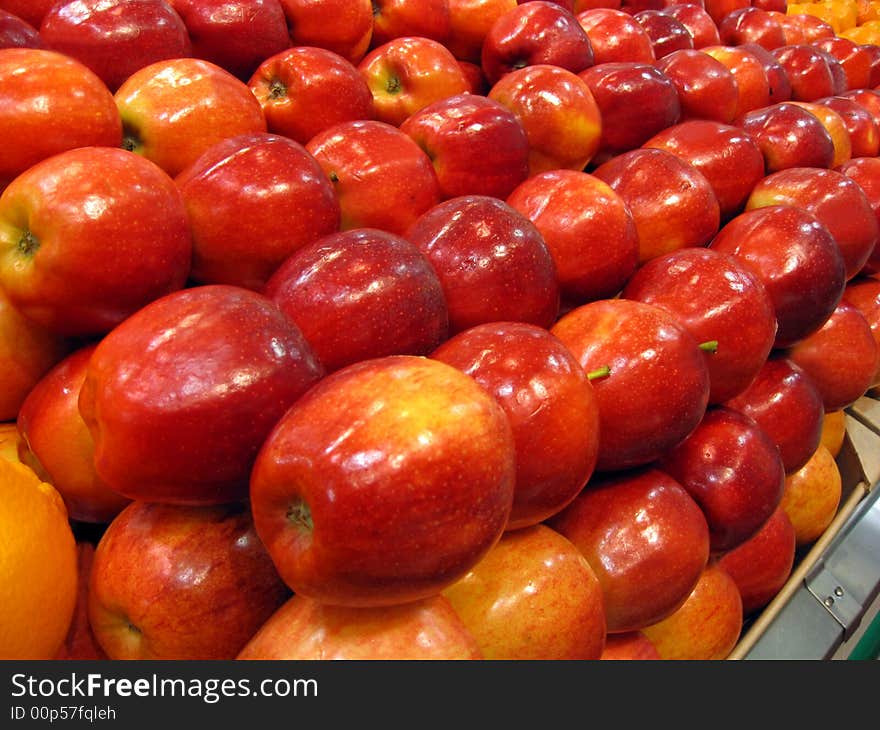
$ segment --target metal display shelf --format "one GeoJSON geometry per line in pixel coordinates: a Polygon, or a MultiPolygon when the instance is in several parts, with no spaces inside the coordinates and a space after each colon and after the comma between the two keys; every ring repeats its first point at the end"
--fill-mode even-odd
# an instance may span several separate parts
{"type": "Polygon", "coordinates": [[[803,554],[798,555],[790,578],[774,599],[745,626],[740,640],[729,657],[733,660],[813,659],[826,660],[876,660],[880,654],[880,488],[874,488],[880,481],[880,401],[867,395],[846,410],[846,438],[838,458],[843,488],[840,506],[834,520],[820,538],[803,554]]]}

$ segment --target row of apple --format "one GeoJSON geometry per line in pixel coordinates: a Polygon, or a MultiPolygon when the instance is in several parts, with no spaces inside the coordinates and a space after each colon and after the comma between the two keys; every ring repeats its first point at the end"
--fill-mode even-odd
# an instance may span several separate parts
{"type": "MultiPolygon", "coordinates": [[[[821,162],[774,163],[779,138],[712,119],[666,118],[642,143],[601,156],[603,133],[624,130],[579,74],[546,62],[506,73],[489,92],[446,95],[395,125],[372,118],[340,122],[300,142],[253,122],[261,108],[245,84],[195,59],[173,59],[130,76],[105,106],[105,141],[82,143],[98,117],[53,115],[56,127],[26,130],[23,103],[7,105],[6,123],[19,164],[0,200],[4,249],[3,291],[22,334],[52,373],[8,396],[23,436],[22,456],[64,492],[74,518],[109,523],[89,584],[90,626],[109,655],[204,655],[210,647],[228,659],[253,635],[246,657],[333,653],[328,644],[313,646],[318,627],[357,621],[374,645],[379,624],[397,621],[409,638],[392,649],[407,656],[429,631],[464,642],[469,655],[505,656],[477,625],[489,615],[524,655],[554,653],[541,641],[524,647],[521,620],[486,609],[492,590],[517,592],[497,564],[519,563],[518,580],[545,581],[547,601],[559,603],[559,587],[537,540],[575,571],[565,591],[573,603],[548,616],[545,634],[557,635],[556,656],[598,657],[610,637],[657,626],[682,608],[703,577],[718,581],[714,557],[746,543],[779,512],[785,486],[818,453],[824,417],[839,412],[876,382],[877,344],[854,292],[873,285],[876,209],[854,170],[876,176],[865,153],[848,169],[829,130],[795,104],[777,105],[779,129],[810,128],[799,147],[821,162]],[[219,560],[202,532],[192,558],[176,552],[173,574],[148,575],[178,548],[167,530],[203,530],[205,522],[225,525],[219,560]],[[531,103],[550,87],[558,94],[557,120],[531,103]],[[209,99],[203,118],[174,127],[195,102],[209,99]],[[577,124],[573,98],[592,100],[588,125],[577,124]],[[312,646],[289,647],[297,620],[312,646]],[[207,582],[208,565],[238,566],[207,582]],[[172,635],[153,634],[174,615],[172,635]],[[239,547],[261,555],[237,562],[239,547]],[[706,494],[722,473],[730,482],[706,494]]],[[[7,88],[32,95],[36,78],[76,76],[69,88],[101,90],[73,59],[32,49],[0,52],[7,88]]]]}

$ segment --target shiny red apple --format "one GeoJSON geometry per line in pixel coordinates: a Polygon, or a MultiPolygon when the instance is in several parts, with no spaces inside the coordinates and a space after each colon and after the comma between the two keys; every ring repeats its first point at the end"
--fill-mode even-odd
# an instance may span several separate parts
{"type": "Polygon", "coordinates": [[[821,441],[824,407],[821,394],[816,384],[806,372],[782,353],[777,353],[769,358],[751,384],[741,393],[723,404],[752,418],[771,438],[779,449],[787,475],[801,469],[813,455],[821,441]]]}
{"type": "Polygon", "coordinates": [[[784,488],[785,472],[780,452],[771,437],[750,417],[741,412],[722,406],[709,408],[696,430],[660,459],[657,466],[670,475],[686,489],[704,512],[710,532],[710,551],[717,553],[732,549],[749,539],[757,532],[780,504],[784,488]]]}
{"type": "Polygon", "coordinates": [[[259,290],[285,259],[304,246],[339,229],[341,212],[334,187],[314,157],[299,143],[285,136],[266,132],[232,136],[213,145],[176,176],[175,181],[187,210],[193,242],[193,255],[190,277],[195,283],[231,284],[259,290]]]}
{"type": "Polygon", "coordinates": [[[262,290],[299,328],[327,373],[361,360],[390,355],[426,355],[447,338],[449,323],[447,307],[440,279],[427,257],[405,238],[376,229],[353,229],[317,238],[290,255],[269,278],[262,290]]]}
{"type": "Polygon", "coordinates": [[[682,604],[696,584],[709,558],[709,530],[702,511],[683,486],[666,473],[654,468],[644,468],[625,473],[592,480],[571,505],[547,523],[579,548],[595,572],[602,590],[608,631],[613,634],[639,630],[668,616],[682,604]]]}
{"type": "Polygon", "coordinates": [[[813,214],[801,207],[792,205],[778,205],[745,211],[727,222],[709,244],[710,249],[731,255],[753,269],[764,285],[773,303],[777,324],[774,347],[781,348],[789,346],[821,327],[831,314],[841,298],[846,281],[844,261],[836,241],[826,226],[813,214]]]}
{"type": "Polygon", "coordinates": [[[639,242],[634,218],[624,199],[606,183],[587,172],[572,170],[556,170],[533,175],[516,187],[507,198],[507,203],[531,220],[539,230],[554,260],[560,292],[562,308],[566,309],[592,300],[611,297],[619,293],[638,266],[639,242]]]}
{"type": "Polygon", "coordinates": [[[643,302],[666,309],[676,316],[699,343],[714,343],[704,351],[710,378],[709,404],[718,404],[743,391],[759,372],[774,345],[777,328],[776,314],[771,297],[762,279],[747,263],[736,257],[713,248],[689,248],[675,251],[647,262],[629,280],[621,293],[622,297],[643,302]]]}
{"type": "Polygon", "coordinates": [[[561,317],[551,330],[572,352],[586,372],[595,376],[591,382],[599,405],[600,429],[598,471],[622,470],[647,464],[659,458],[693,431],[704,415],[708,402],[710,384],[707,363],[698,343],[677,317],[665,309],[635,300],[616,298],[595,301],[576,307],[561,317]]]}
{"type": "Polygon", "coordinates": [[[506,529],[513,530],[531,526],[556,514],[569,504],[589,480],[596,465],[599,441],[599,415],[598,406],[590,381],[571,351],[545,328],[518,322],[499,322],[477,325],[455,335],[431,353],[431,357],[456,367],[472,377],[495,397],[509,418],[514,433],[516,456],[516,478],[513,507],[506,529]]]}
{"type": "Polygon", "coordinates": [[[270,299],[254,291],[229,285],[202,285],[175,292],[144,306],[102,338],[89,361],[77,404],[95,443],[95,465],[98,476],[114,490],[133,499],[184,504],[216,504],[246,498],[249,476],[256,454],[272,427],[293,402],[322,377],[324,370],[300,331],[270,299]]]}
{"type": "Polygon", "coordinates": [[[294,46],[264,58],[247,82],[263,109],[268,131],[286,136],[304,145],[319,133],[338,123],[375,118],[373,95],[364,77],[349,60],[330,50],[313,46],[294,46]]]}
{"type": "Polygon", "coordinates": [[[711,184],[705,175],[694,165],[668,150],[644,147],[619,154],[595,168],[592,174],[606,183],[619,194],[629,207],[635,220],[639,241],[639,259],[641,264],[655,257],[681,248],[705,246],[717,233],[721,224],[720,205],[711,184]]]}
{"type": "Polygon", "coordinates": [[[406,236],[430,261],[441,282],[449,314],[449,334],[453,335],[478,324],[500,321],[517,321],[548,328],[556,321],[561,303],[554,259],[539,230],[531,220],[502,200],[490,196],[468,195],[448,199],[427,210],[408,229],[406,236]]]}
{"type": "Polygon", "coordinates": [[[250,497],[256,528],[280,574],[295,593],[327,604],[358,607],[389,606],[434,596],[466,574],[501,537],[512,509],[515,478],[515,445],[510,420],[493,396],[472,378],[451,365],[417,355],[370,358],[327,375],[288,409],[264,442],[250,476],[250,497]]]}

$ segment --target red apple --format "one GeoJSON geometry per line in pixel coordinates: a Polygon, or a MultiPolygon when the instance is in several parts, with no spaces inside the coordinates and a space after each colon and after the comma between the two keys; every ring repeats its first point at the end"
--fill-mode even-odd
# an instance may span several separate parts
{"type": "Polygon", "coordinates": [[[442,197],[437,177],[430,158],[410,137],[395,126],[376,120],[353,120],[332,125],[309,140],[305,147],[317,160],[335,188],[341,211],[341,230],[365,227],[376,228],[400,235],[404,234],[420,215],[439,202],[442,197]]]}
{"type": "Polygon", "coordinates": [[[638,148],[653,135],[677,123],[681,117],[681,105],[676,85],[661,70],[651,63],[621,61],[596,64],[578,75],[587,83],[600,110],[602,129],[599,148],[592,162],[594,166],[624,152],[638,148]],[[638,115],[632,112],[638,108],[638,115]]]}
{"type": "Polygon", "coordinates": [[[838,35],[815,40],[812,45],[831,54],[834,58],[838,60],[843,68],[846,78],[846,90],[852,89],[869,88],[872,62],[871,54],[860,45],[851,39],[838,35]]]}
{"type": "Polygon", "coordinates": [[[832,140],[834,153],[830,167],[837,167],[852,158],[852,144],[849,131],[841,115],[828,106],[813,102],[793,101],[791,103],[806,109],[816,117],[825,128],[832,140]]]}
{"type": "Polygon", "coordinates": [[[449,314],[449,335],[453,335],[478,324],[501,321],[523,322],[549,328],[557,319],[560,303],[559,287],[553,257],[539,230],[527,217],[503,201],[489,196],[468,195],[449,199],[434,206],[421,215],[407,231],[406,236],[429,260],[440,278],[449,314]]]}
{"type": "Polygon", "coordinates": [[[450,17],[450,32],[445,44],[458,59],[480,64],[481,53],[485,38],[493,24],[501,15],[517,6],[517,0],[448,0],[450,17]]]}
{"type": "Polygon", "coordinates": [[[48,371],[65,357],[73,347],[72,342],[27,318],[12,304],[4,291],[0,287],[0,422],[10,422],[15,420],[23,403],[30,391],[48,371]]]}
{"type": "Polygon", "coordinates": [[[539,230],[555,262],[561,298],[561,306],[565,309],[597,299],[613,297],[620,291],[638,266],[639,242],[634,218],[623,198],[606,183],[589,173],[575,170],[555,170],[533,175],[516,187],[507,199],[507,203],[531,220],[539,230]]]}
{"type": "Polygon", "coordinates": [[[716,45],[721,43],[717,25],[703,5],[692,2],[676,2],[660,7],[661,12],[668,14],[682,22],[692,35],[694,48],[699,49],[707,46],[716,45]]]}
{"type": "Polygon", "coordinates": [[[204,285],[169,294],[141,308],[101,339],[89,362],[77,404],[95,443],[95,465],[98,476],[114,490],[132,499],[187,504],[215,504],[243,499],[247,494],[249,474],[257,452],[272,427],[290,405],[324,374],[321,366],[299,329],[269,299],[253,291],[228,285],[204,285]]]}
{"type": "Polygon", "coordinates": [[[46,13],[39,27],[39,33],[44,47],[63,53],[80,61],[96,73],[113,93],[134,72],[155,62],[192,55],[192,45],[188,30],[180,16],[167,0],[59,0],[46,13]]]}
{"type": "Polygon", "coordinates": [[[694,49],[694,42],[693,37],[687,27],[679,20],[668,14],[664,13],[659,9],[645,9],[632,14],[633,19],[641,25],[650,40],[654,58],[658,60],[677,50],[694,49]]]}
{"type": "Polygon", "coordinates": [[[716,346],[704,352],[710,380],[709,404],[718,404],[743,391],[756,376],[772,350],[777,328],[776,314],[770,294],[758,274],[739,258],[712,248],[689,248],[675,251],[649,261],[632,275],[620,296],[663,308],[675,315],[699,343],[715,342],[716,346]]]}
{"type": "Polygon", "coordinates": [[[735,119],[733,123],[751,136],[757,143],[763,155],[766,175],[793,167],[831,167],[835,157],[835,145],[830,133],[817,116],[794,100],[772,104],[751,111],[735,119]]]}
{"type": "Polygon", "coordinates": [[[354,229],[321,237],[299,249],[284,261],[269,279],[262,291],[298,326],[327,373],[361,360],[398,354],[426,355],[447,338],[449,322],[447,307],[440,279],[428,259],[409,241],[397,235],[374,229],[354,229]]]}
{"type": "Polygon", "coordinates": [[[171,176],[175,176],[213,145],[226,138],[242,134],[267,131],[265,117],[259,102],[246,83],[212,62],[188,57],[181,57],[153,63],[136,71],[121,84],[114,95],[125,129],[124,148],[135,152],[154,162],[171,176]]]}
{"type": "Polygon", "coordinates": [[[736,79],[730,69],[712,56],[697,49],[681,49],[672,52],[658,59],[655,64],[677,89],[681,110],[681,121],[692,119],[706,119],[727,124],[732,122],[737,112],[739,92],[736,79]]]}
{"type": "Polygon", "coordinates": [[[0,9],[0,48],[42,48],[42,41],[37,29],[18,16],[5,10],[0,9]]]}
{"type": "Polygon", "coordinates": [[[721,223],[719,202],[710,182],[697,167],[667,150],[647,147],[632,150],[616,156],[596,168],[592,174],[605,182],[621,196],[633,214],[638,234],[640,263],[680,248],[705,246],[715,236],[721,223]]]}
{"type": "Polygon", "coordinates": [[[584,10],[577,14],[577,21],[587,34],[593,50],[594,64],[613,62],[631,62],[652,64],[656,58],[651,38],[645,29],[631,14],[615,8],[603,7],[584,10]]]}
{"type": "Polygon", "coordinates": [[[595,572],[581,551],[560,533],[543,524],[536,524],[528,528],[505,533],[499,541],[465,576],[448,587],[443,593],[477,641],[485,660],[571,661],[600,659],[606,639],[606,624],[602,590],[595,572]]]}
{"type": "Polygon", "coordinates": [[[82,146],[98,146],[119,147],[122,141],[122,123],[112,95],[100,78],[85,65],[65,55],[49,50],[29,48],[0,48],[0,136],[3,140],[4,150],[0,163],[0,191],[19,174],[38,162],[57,153],[82,146]]]}
{"type": "Polygon", "coordinates": [[[432,103],[468,91],[468,82],[457,60],[443,44],[430,38],[415,36],[408,36],[393,39],[369,51],[357,66],[372,93],[375,118],[391,125],[398,126],[410,115],[432,103]]]}
{"type": "MultiPolygon", "coordinates": [[[[856,181],[866,196],[880,224],[880,158],[873,156],[869,157],[854,157],[836,168],[835,169],[856,181]]],[[[875,246],[860,273],[867,275],[872,275],[880,271],[880,246],[875,246]]]]}
{"type": "Polygon", "coordinates": [[[248,508],[237,503],[212,507],[188,507],[136,502],[125,508],[107,528],[95,549],[89,583],[88,618],[95,637],[109,659],[184,660],[233,660],[248,640],[289,596],[256,532],[248,508]]]}
{"type": "Polygon", "coordinates": [[[816,385],[821,395],[826,412],[845,409],[865,394],[874,383],[880,362],[880,349],[867,319],[859,308],[842,299],[821,328],[796,343],[786,351],[786,356],[803,369],[816,385]]]}
{"type": "Polygon", "coordinates": [[[481,49],[480,64],[490,86],[495,84],[501,77],[516,69],[539,64],[549,64],[577,73],[594,64],[594,53],[589,36],[573,13],[557,3],[540,0],[519,4],[505,12],[494,21],[486,35],[481,49]]]}
{"type": "Polygon", "coordinates": [[[642,631],[637,630],[630,632],[625,632],[607,635],[604,649],[600,659],[617,661],[626,660],[642,661],[647,660],[659,660],[660,656],[653,644],[642,631]]]}
{"type": "Polygon", "coordinates": [[[81,147],[51,156],[19,175],[0,195],[0,249],[5,253],[0,279],[10,302],[26,316],[52,331],[69,336],[102,335],[149,301],[184,287],[190,266],[192,244],[187,212],[173,180],[161,169],[147,159],[117,147],[81,147]]]}
{"type": "Polygon", "coordinates": [[[342,56],[354,64],[358,64],[368,51],[372,39],[373,21],[373,6],[371,0],[280,0],[288,24],[292,46],[314,46],[330,50],[342,56]]]}
{"type": "Polygon", "coordinates": [[[376,47],[398,37],[413,36],[427,37],[440,42],[445,42],[451,33],[451,14],[448,0],[376,0],[372,0],[373,22],[370,47],[376,47]]]}
{"type": "Polygon", "coordinates": [[[70,518],[76,521],[107,524],[131,501],[110,489],[96,474],[94,464],[94,444],[90,433],[78,410],[78,397],[95,343],[77,348],[57,364],[36,383],[24,401],[17,417],[17,427],[22,437],[19,453],[21,460],[35,470],[43,480],[52,484],[62,496],[70,518]]]}
{"type": "Polygon", "coordinates": [[[852,158],[874,158],[880,151],[880,128],[871,113],[862,105],[853,99],[840,96],[831,96],[817,99],[815,103],[829,108],[839,114],[849,135],[850,141],[852,158]]]}
{"type": "Polygon", "coordinates": [[[607,376],[594,378],[591,383],[599,406],[600,432],[597,471],[607,471],[626,469],[647,464],[659,458],[693,431],[704,415],[708,401],[710,382],[705,358],[697,343],[676,316],[662,308],[634,300],[618,298],[595,301],[579,306],[561,317],[551,330],[571,351],[589,375],[608,368],[607,376]]]}
{"type": "Polygon", "coordinates": [[[498,102],[481,94],[468,93],[451,96],[433,103],[414,113],[400,125],[400,129],[414,140],[429,156],[433,164],[441,190],[442,197],[446,199],[463,195],[487,195],[504,199],[529,173],[529,142],[525,129],[512,111],[498,102]]]}
{"type": "Polygon", "coordinates": [[[840,299],[846,282],[844,261],[834,238],[826,226],[813,214],[801,207],[792,205],[778,205],[745,211],[727,222],[709,244],[710,249],[731,255],[753,269],[764,285],[772,301],[777,323],[774,347],[783,348],[791,345],[818,329],[830,316],[840,299]]]}
{"type": "Polygon", "coordinates": [[[728,220],[742,211],[754,185],[765,176],[765,158],[758,141],[743,128],[708,119],[689,119],[662,130],[646,141],[642,147],[663,149],[675,154],[698,169],[710,183],[718,201],[722,221],[728,220]]]}
{"type": "Polygon", "coordinates": [[[791,99],[799,101],[811,101],[835,94],[837,90],[834,75],[825,57],[816,47],[806,43],[799,43],[776,48],[771,53],[784,68],[792,90],[791,99]]]}
{"type": "MultiPolygon", "coordinates": [[[[843,295],[842,300],[859,310],[868,323],[877,346],[880,347],[880,280],[873,276],[859,276],[847,283],[843,295]]],[[[880,364],[871,382],[871,387],[880,384],[880,364]]]]}
{"type": "Polygon", "coordinates": [[[684,487],[701,508],[706,518],[710,534],[710,551],[717,553],[732,549],[749,539],[760,529],[780,503],[784,486],[785,472],[780,453],[771,437],[750,417],[741,412],[722,406],[709,408],[696,429],[682,442],[674,447],[658,461],[657,466],[671,476],[684,487]]]}
{"type": "Polygon", "coordinates": [[[539,64],[512,71],[504,76],[490,88],[487,96],[508,108],[516,115],[526,132],[530,145],[529,175],[556,169],[584,169],[598,151],[603,127],[602,115],[588,84],[577,74],[553,65],[539,64]]]}
{"type": "Polygon", "coordinates": [[[230,137],[210,147],[174,178],[188,212],[193,241],[193,257],[190,277],[193,282],[231,284],[259,290],[283,261],[294,252],[321,237],[336,232],[340,224],[340,206],[333,186],[314,157],[300,144],[285,136],[267,133],[254,133],[230,137]]]}
{"type": "Polygon", "coordinates": [[[279,0],[236,0],[219,4],[214,0],[168,0],[183,21],[192,43],[192,55],[212,62],[222,67],[244,81],[248,80],[264,60],[290,47],[291,39],[283,9],[279,0]]]}
{"type": "Polygon", "coordinates": [[[836,170],[810,167],[796,167],[777,171],[766,176],[755,185],[746,203],[747,210],[768,206],[785,205],[799,206],[815,215],[827,228],[834,238],[844,260],[847,280],[852,279],[863,267],[871,256],[880,235],[877,218],[867,197],[859,184],[852,178],[836,170]]]}
{"type": "Polygon", "coordinates": [[[771,103],[771,91],[769,77],[764,65],[760,59],[754,53],[743,46],[718,44],[718,45],[703,46],[700,50],[726,65],[736,79],[738,92],[736,111],[734,117],[739,117],[750,111],[764,107],[771,103]]]}
{"type": "Polygon", "coordinates": [[[295,46],[266,57],[246,82],[263,109],[268,131],[286,136],[304,145],[317,134],[338,123],[375,118],[375,111],[372,93],[364,77],[352,63],[338,54],[323,48],[311,46],[295,46]]]}
{"type": "Polygon", "coordinates": [[[743,625],[743,612],[742,601],[735,580],[714,561],[707,564],[692,591],[682,605],[673,613],[658,623],[642,628],[643,632],[654,645],[662,660],[679,660],[700,661],[723,660],[729,656],[739,640],[743,625]]]}
{"type": "Polygon", "coordinates": [[[770,602],[786,584],[792,572],[796,555],[796,537],[794,528],[787,514],[780,504],[757,532],[743,543],[719,556],[717,564],[733,578],[741,597],[744,617],[748,618],[754,616],[770,602]]]}
{"type": "Polygon", "coordinates": [[[283,579],[295,593],[329,604],[358,607],[388,606],[434,596],[467,573],[501,537],[512,509],[515,478],[515,448],[511,424],[495,398],[472,378],[451,365],[433,359],[414,356],[392,356],[361,361],[326,376],[286,411],[262,446],[251,475],[250,498],[257,530],[283,579]]]}
{"type": "Polygon", "coordinates": [[[841,473],[836,461],[827,448],[820,443],[802,467],[792,472],[787,476],[780,506],[789,518],[794,529],[797,547],[802,548],[812,544],[822,536],[831,524],[839,509],[843,486],[841,473]]]}
{"type": "Polygon", "coordinates": [[[324,604],[300,595],[294,595],[265,622],[235,657],[239,660],[322,660],[386,660],[429,660],[442,661],[483,659],[476,640],[445,597],[438,595],[405,604],[375,608],[354,608],[324,604]]]}
{"type": "Polygon", "coordinates": [[[786,41],[782,27],[774,15],[763,9],[747,4],[729,11],[717,24],[721,43],[725,45],[735,46],[750,43],[754,43],[768,50],[784,45],[786,41]]]}
{"type": "Polygon", "coordinates": [[[592,475],[597,459],[599,439],[599,413],[594,393],[586,374],[572,353],[545,328],[517,322],[498,322],[474,326],[452,337],[437,348],[431,357],[456,367],[472,377],[497,399],[510,420],[515,440],[516,458],[516,479],[513,505],[506,529],[515,530],[536,524],[559,512],[573,500],[592,475]]]}
{"type": "Polygon", "coordinates": [[[682,604],[698,581],[709,555],[709,533],[704,514],[685,489],[666,473],[651,467],[591,480],[569,507],[549,521],[548,525],[570,540],[581,552],[595,572],[602,590],[608,632],[613,634],[639,630],[668,616],[682,604]]]}
{"type": "Polygon", "coordinates": [[[777,353],[769,358],[751,384],[741,393],[723,404],[752,418],[771,438],[779,448],[786,474],[791,474],[804,466],[820,444],[824,409],[821,395],[816,385],[805,371],[781,353],[777,353]]]}

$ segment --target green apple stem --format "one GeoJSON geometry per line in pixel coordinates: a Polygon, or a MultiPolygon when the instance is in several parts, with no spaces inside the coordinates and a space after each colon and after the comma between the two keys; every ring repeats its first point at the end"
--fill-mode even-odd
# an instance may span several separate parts
{"type": "Polygon", "coordinates": [[[591,381],[608,377],[611,373],[610,367],[606,365],[591,371],[587,373],[587,378],[591,381]]]}
{"type": "Polygon", "coordinates": [[[698,345],[699,349],[705,352],[713,353],[717,352],[718,346],[718,340],[712,340],[703,342],[698,345]]]}
{"type": "Polygon", "coordinates": [[[28,257],[33,257],[39,248],[40,244],[39,239],[30,231],[24,231],[18,243],[18,250],[24,255],[28,257]]]}
{"type": "Polygon", "coordinates": [[[313,528],[312,518],[310,509],[304,501],[300,500],[296,500],[289,505],[286,515],[287,519],[293,526],[305,531],[311,532],[313,528]]]}
{"type": "Polygon", "coordinates": [[[400,92],[402,86],[399,78],[395,75],[390,75],[386,83],[386,88],[387,92],[391,94],[395,94],[400,92]]]}

